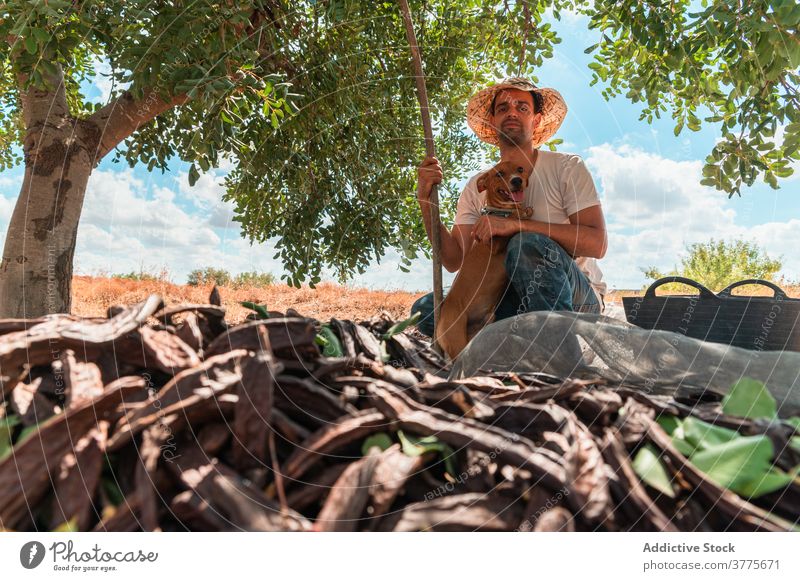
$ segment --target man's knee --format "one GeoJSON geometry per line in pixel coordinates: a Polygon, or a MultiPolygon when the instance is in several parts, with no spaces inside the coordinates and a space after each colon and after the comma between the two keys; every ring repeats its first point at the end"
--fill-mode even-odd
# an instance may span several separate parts
{"type": "Polygon", "coordinates": [[[419,312],[421,316],[416,325],[419,331],[425,335],[432,336],[433,332],[434,303],[433,298],[433,293],[428,293],[415,301],[411,308],[411,317],[415,313],[419,312]]]}
{"type": "Polygon", "coordinates": [[[541,264],[543,260],[552,266],[559,261],[561,253],[558,244],[550,238],[542,234],[527,232],[521,232],[511,237],[508,244],[505,262],[506,271],[510,276],[522,266],[534,263],[541,264]]]}
{"type": "Polygon", "coordinates": [[[428,314],[433,312],[433,301],[432,292],[417,299],[413,304],[411,308],[410,315],[413,316],[415,312],[420,312],[423,317],[428,314]]]}

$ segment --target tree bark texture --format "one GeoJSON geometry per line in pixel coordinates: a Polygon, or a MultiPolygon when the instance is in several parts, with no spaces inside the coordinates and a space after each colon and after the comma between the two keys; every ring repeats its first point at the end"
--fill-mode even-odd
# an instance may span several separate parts
{"type": "Polygon", "coordinates": [[[78,119],[70,114],[64,90],[63,75],[60,68],[58,75],[49,81],[54,90],[32,89],[20,92],[25,132],[23,147],[25,170],[20,193],[9,224],[0,265],[0,318],[31,318],[52,313],[69,313],[71,308],[71,284],[77,231],[88,181],[93,169],[103,157],[143,124],[176,105],[186,101],[185,95],[165,101],[153,91],[146,90],[142,98],[137,100],[126,92],[86,119],[78,119]]]}
{"type": "Polygon", "coordinates": [[[51,91],[32,88],[20,94],[24,122],[26,130],[23,145],[25,171],[20,193],[8,227],[0,269],[0,317],[25,318],[60,312],[67,313],[70,309],[70,286],[77,229],[87,183],[93,166],[92,159],[98,138],[95,124],[73,118],[69,113],[61,75],[50,82],[57,88],[51,91]]]}

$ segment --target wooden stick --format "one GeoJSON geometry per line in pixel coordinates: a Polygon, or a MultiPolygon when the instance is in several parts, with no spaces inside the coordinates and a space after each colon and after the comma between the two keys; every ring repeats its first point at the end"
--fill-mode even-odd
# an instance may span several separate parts
{"type": "MultiPolygon", "coordinates": [[[[426,155],[430,157],[435,155],[435,149],[426,88],[426,83],[419,49],[407,0],[398,0],[402,13],[415,71],[415,76],[417,91],[425,137],[426,155]]],[[[442,282],[440,214],[439,210],[438,189],[435,183],[431,189],[430,201],[431,223],[431,237],[433,256],[434,330],[438,323],[443,295],[442,282]]],[[[434,332],[433,348],[440,354],[444,353],[436,341],[434,332]]]]}

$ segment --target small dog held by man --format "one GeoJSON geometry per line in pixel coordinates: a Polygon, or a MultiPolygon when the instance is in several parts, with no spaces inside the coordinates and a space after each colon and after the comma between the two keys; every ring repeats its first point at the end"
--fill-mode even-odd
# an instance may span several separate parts
{"type": "MultiPolygon", "coordinates": [[[[504,265],[506,247],[509,240],[505,237],[496,236],[486,243],[475,241],[469,250],[449,292],[442,303],[441,318],[436,328],[436,340],[451,359],[455,358],[475,334],[486,325],[494,321],[494,312],[509,281],[504,265]]],[[[484,211],[519,220],[531,218],[533,212],[532,208],[522,206],[530,172],[514,163],[506,161],[497,164],[478,177],[478,190],[485,193],[484,211]]]]}

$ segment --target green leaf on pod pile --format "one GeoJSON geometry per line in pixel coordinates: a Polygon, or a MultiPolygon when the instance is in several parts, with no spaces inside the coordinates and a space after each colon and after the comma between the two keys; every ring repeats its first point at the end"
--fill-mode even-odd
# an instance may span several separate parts
{"type": "Polygon", "coordinates": [[[269,319],[270,317],[269,313],[265,305],[261,305],[253,302],[247,301],[243,301],[239,304],[246,308],[253,310],[257,315],[259,319],[269,319]]]}
{"type": "Polygon", "coordinates": [[[15,415],[11,415],[0,418],[0,461],[2,461],[11,451],[13,447],[12,436],[13,428],[21,422],[20,418],[15,415]]]}
{"type": "Polygon", "coordinates": [[[766,418],[773,419],[777,418],[777,407],[775,399],[766,388],[763,382],[747,378],[743,378],[734,384],[730,392],[724,398],[722,402],[722,412],[727,414],[752,419],[766,418]]]}
{"type": "Polygon", "coordinates": [[[655,489],[672,498],[676,497],[672,485],[671,480],[663,464],[655,447],[648,443],[639,450],[633,462],[633,468],[643,481],[655,489]]]}
{"type": "Polygon", "coordinates": [[[387,340],[393,336],[402,332],[408,327],[416,324],[419,320],[421,316],[421,312],[415,312],[412,316],[393,325],[382,337],[383,340],[387,340]]]}
{"type": "MultiPolygon", "coordinates": [[[[800,473],[800,464],[787,473],[772,465],[774,450],[772,442],[767,435],[743,436],[737,431],[708,423],[691,416],[681,419],[674,416],[663,415],[656,421],[671,435],[673,446],[712,481],[746,498],[756,498],[789,485],[800,473]]],[[[632,465],[640,478],[658,490],[664,491],[664,483],[669,480],[661,465],[656,466],[654,449],[646,453],[644,447],[637,455],[632,465]]],[[[747,388],[747,393],[741,391],[733,402],[739,412],[759,409],[758,413],[767,413],[770,405],[764,405],[763,396],[759,389],[747,388]]],[[[796,436],[789,441],[792,447],[800,449],[797,445],[800,439],[796,436]]],[[[792,418],[786,422],[795,426],[800,425],[800,419],[792,418]]]]}
{"type": "Polygon", "coordinates": [[[321,346],[323,347],[323,355],[327,357],[344,357],[344,352],[340,340],[328,324],[323,324],[321,327],[317,337],[321,337],[324,342],[321,346]]]}
{"type": "Polygon", "coordinates": [[[440,453],[444,461],[446,472],[455,478],[456,472],[454,462],[454,457],[455,453],[451,447],[434,436],[419,437],[404,434],[401,430],[398,430],[398,436],[404,453],[409,456],[419,456],[428,452],[436,452],[440,453]]]}
{"type": "Polygon", "coordinates": [[[376,446],[383,451],[391,447],[393,443],[390,436],[384,432],[374,434],[365,439],[362,445],[362,455],[366,456],[372,447],[376,446]]]}
{"type": "Polygon", "coordinates": [[[725,443],[709,446],[693,455],[690,459],[693,464],[707,475],[712,481],[745,497],[757,497],[781,488],[789,484],[797,473],[800,466],[796,467],[790,475],[772,467],[771,462],[774,452],[772,443],[766,435],[745,437],[741,436],[725,443]]]}
{"type": "Polygon", "coordinates": [[[73,517],[73,518],[59,525],[51,531],[53,532],[79,532],[77,520],[77,517],[73,517]]]}

